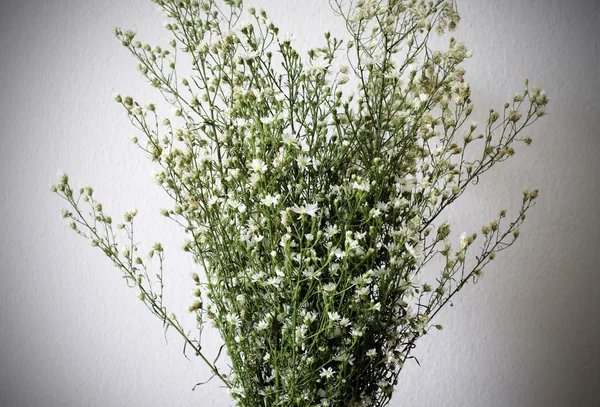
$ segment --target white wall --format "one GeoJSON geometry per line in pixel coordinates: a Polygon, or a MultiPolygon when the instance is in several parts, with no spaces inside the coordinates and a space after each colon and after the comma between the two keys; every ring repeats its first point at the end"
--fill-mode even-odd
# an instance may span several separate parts
{"type": "MultiPolygon", "coordinates": [[[[0,208],[0,406],[230,406],[227,394],[215,381],[192,392],[191,387],[208,376],[199,359],[189,363],[181,354],[181,343],[172,333],[166,345],[159,322],[152,317],[103,256],[67,228],[58,213],[63,204],[47,190],[61,168],[68,171],[75,185],[93,184],[106,209],[116,216],[134,207],[140,208],[140,240],[146,244],[158,239],[165,242],[170,268],[170,301],[174,311],[181,313],[189,303],[188,275],[192,264],[179,249],[182,237],[178,229],[156,213],[169,202],[150,179],[152,167],[127,139],[135,131],[111,96],[116,90],[148,101],[160,98],[138,77],[133,60],[111,35],[115,25],[137,29],[140,37],[155,43],[167,38],[158,15],[149,0],[42,1],[8,0],[0,10],[0,208]]],[[[480,121],[490,107],[500,107],[513,91],[521,90],[524,77],[542,85],[551,97],[548,116],[529,129],[533,147],[519,151],[513,160],[492,172],[447,215],[462,230],[475,230],[503,208],[515,208],[525,187],[540,187],[540,199],[522,230],[522,240],[490,266],[478,286],[471,285],[438,320],[446,329],[422,339],[415,353],[423,366],[407,365],[392,406],[534,407],[600,406],[600,249],[599,192],[600,64],[600,6],[596,1],[509,0],[495,1],[458,0],[463,22],[457,35],[475,52],[467,67],[480,121]]],[[[272,20],[297,33],[297,46],[316,45],[324,28],[340,29],[324,0],[264,0],[255,2],[271,11],[272,20]]]]}

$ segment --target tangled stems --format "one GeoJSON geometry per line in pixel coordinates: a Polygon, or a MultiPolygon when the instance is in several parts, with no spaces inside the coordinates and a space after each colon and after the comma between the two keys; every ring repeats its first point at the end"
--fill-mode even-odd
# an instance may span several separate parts
{"type": "Polygon", "coordinates": [[[66,176],[53,188],[73,209],[64,213],[76,231],[104,251],[167,328],[171,326],[224,383],[239,406],[386,406],[417,339],[429,332],[432,319],[467,283],[481,276],[483,268],[519,236],[519,229],[539,192],[526,190],[518,216],[506,224],[507,211],[480,230],[484,242],[475,250],[476,233],[461,235],[458,249],[452,248],[450,224],[438,217],[489,169],[514,155],[516,143],[532,143],[522,132],[544,114],[548,99],[543,90],[528,85],[498,112],[491,109],[485,126],[467,122],[474,109],[462,62],[472,54],[452,37],[446,50],[432,50],[428,44],[430,35],[454,29],[459,20],[453,1],[330,1],[335,12],[345,20],[350,39],[342,40],[325,33],[323,46],[310,50],[305,58],[293,48],[293,36],[283,35],[264,10],[244,9],[241,1],[155,0],[170,20],[166,27],[174,35],[167,48],[140,43],[132,31],[114,30],[118,39],[138,61],[138,69],[174,108],[171,118],[160,118],[154,103],[142,104],[130,97],[115,96],[143,137],[132,139],[160,168],[154,179],[175,203],[160,213],[182,227],[189,236],[183,247],[204,270],[205,282],[193,273],[193,302],[189,309],[197,316],[198,337],[194,339],[162,305],[162,246],[155,244],[150,256],[158,255],[160,272],[151,279],[133,241],[133,213],[127,214],[123,228],[130,244],[119,252],[110,221],[86,187],[75,200],[66,176]],[[214,363],[201,352],[201,329],[207,322],[219,329],[232,371],[223,375],[214,363]],[[435,282],[421,282],[422,272],[437,257],[444,263],[435,282]],[[190,68],[184,78],[178,71],[182,51],[189,56],[190,68]],[[84,215],[79,200],[90,203],[91,213],[84,215]]]}
{"type": "Polygon", "coordinates": [[[113,262],[114,266],[122,271],[129,287],[138,288],[138,296],[150,311],[162,321],[166,332],[169,328],[173,328],[183,337],[186,347],[190,347],[207,365],[213,374],[221,379],[226,386],[230,385],[219,372],[215,364],[210,362],[201,351],[201,345],[186,333],[174,314],[168,312],[163,303],[163,284],[162,280],[163,270],[164,251],[160,243],[155,243],[148,256],[150,259],[156,254],[159,260],[159,271],[156,276],[159,284],[158,290],[154,289],[152,284],[153,280],[148,273],[148,269],[142,258],[136,255],[138,247],[134,240],[134,221],[137,211],[129,212],[124,215],[124,223],[118,224],[118,229],[124,231],[127,237],[128,244],[121,249],[118,248],[117,238],[112,226],[113,222],[111,217],[104,214],[102,204],[95,200],[93,196],[93,189],[89,187],[80,188],[79,194],[75,194],[69,183],[68,176],[64,173],[60,178],[60,182],[52,187],[52,191],[56,193],[68,203],[72,211],[62,210],[63,218],[69,219],[69,225],[76,233],[90,241],[93,247],[97,247],[105,253],[113,262]],[[88,206],[89,213],[82,206],[82,202],[88,206]]]}

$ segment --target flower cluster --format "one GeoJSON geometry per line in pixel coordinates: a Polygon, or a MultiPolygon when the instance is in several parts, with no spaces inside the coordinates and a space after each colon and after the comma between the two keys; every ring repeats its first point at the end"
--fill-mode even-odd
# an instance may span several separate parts
{"type": "MultiPolygon", "coordinates": [[[[461,234],[457,249],[452,246],[450,224],[438,221],[440,214],[488,169],[514,155],[517,142],[530,144],[532,139],[520,137],[522,130],[543,115],[548,98],[539,88],[527,86],[499,111],[491,110],[486,124],[467,123],[474,109],[462,64],[472,53],[452,38],[446,51],[428,48],[429,35],[454,29],[459,19],[451,1],[359,1],[347,6],[336,0],[331,5],[346,21],[350,38],[346,41],[325,34],[323,47],[310,50],[305,59],[293,48],[291,35],[282,35],[263,10],[243,9],[241,0],[155,0],[168,18],[173,39],[165,49],[138,42],[134,32],[115,29],[116,36],[139,62],[139,70],[175,109],[173,117],[161,119],[154,104],[137,103],[132,97],[115,96],[145,138],[132,140],[161,168],[154,178],[175,204],[161,213],[181,225],[191,238],[183,246],[204,269],[205,281],[194,274],[192,311],[200,326],[208,321],[220,331],[233,371],[225,375],[202,353],[200,339],[192,339],[162,304],[162,278],[158,295],[130,236],[129,248],[118,249],[110,221],[86,188],[77,199],[64,176],[54,188],[75,210],[63,212],[76,230],[102,249],[140,291],[140,297],[167,326],[172,326],[227,386],[239,406],[387,406],[399,374],[417,340],[433,326],[431,320],[467,282],[480,276],[484,266],[515,241],[527,210],[533,205],[538,191],[525,191],[520,212],[509,222],[505,210],[480,233],[461,234]],[[433,258],[445,259],[436,282],[420,282],[420,272],[433,258]],[[187,53],[193,69],[188,77],[177,75],[177,52],[187,53]],[[80,196],[92,206],[89,218],[80,208],[80,196]],[[358,82],[356,92],[348,92],[349,77],[358,82]],[[464,155],[470,146],[480,149],[478,154],[464,155]],[[472,247],[477,238],[483,241],[478,249],[472,247]],[[339,68],[340,53],[346,59],[339,68]]],[[[156,244],[152,253],[159,253],[162,267],[162,246],[156,244]]],[[[132,236],[132,225],[122,227],[132,236]]]]}

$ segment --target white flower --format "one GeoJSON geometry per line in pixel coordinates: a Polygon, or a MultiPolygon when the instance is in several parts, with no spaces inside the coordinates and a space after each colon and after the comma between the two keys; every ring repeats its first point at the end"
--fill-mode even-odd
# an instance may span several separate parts
{"type": "Polygon", "coordinates": [[[303,325],[296,327],[296,330],[295,335],[297,340],[301,341],[306,338],[305,337],[307,331],[307,327],[303,325]]]}
{"type": "Polygon", "coordinates": [[[372,66],[377,64],[377,60],[374,58],[363,58],[362,62],[364,66],[372,66]]]}
{"type": "Polygon", "coordinates": [[[372,218],[377,218],[381,215],[381,211],[378,209],[374,208],[370,210],[370,216],[374,217],[372,218]]]}
{"type": "Polygon", "coordinates": [[[332,368],[331,367],[327,368],[328,369],[323,368],[320,374],[320,377],[328,379],[332,377],[334,374],[334,372],[332,368]]]}
{"type": "Polygon", "coordinates": [[[238,316],[234,314],[227,314],[226,317],[226,321],[227,323],[236,327],[238,327],[240,326],[241,322],[238,316]]]}
{"type": "Polygon", "coordinates": [[[419,264],[423,261],[423,252],[420,244],[418,244],[414,246],[409,244],[410,243],[405,243],[405,247],[409,254],[414,258],[416,263],[419,264]]]}
{"type": "Polygon", "coordinates": [[[387,203],[382,202],[378,202],[375,207],[378,210],[383,213],[384,213],[388,210],[389,206],[387,203]]]}
{"type": "Polygon", "coordinates": [[[310,234],[306,234],[305,237],[308,242],[309,240],[309,242],[314,240],[314,235],[309,233],[310,234]]]}
{"type": "Polygon", "coordinates": [[[257,324],[257,330],[261,331],[264,330],[268,329],[269,325],[268,325],[267,321],[263,320],[257,324]]]}
{"type": "Polygon", "coordinates": [[[253,173],[248,179],[250,184],[253,186],[256,186],[260,180],[260,176],[259,173],[253,173]]]}
{"type": "Polygon", "coordinates": [[[286,33],[281,37],[281,41],[284,43],[289,43],[295,39],[295,34],[293,33],[286,33]]]}
{"type": "Polygon", "coordinates": [[[352,188],[363,191],[368,192],[370,189],[370,185],[368,181],[369,180],[365,180],[361,182],[360,183],[355,181],[351,184],[352,188]]]}
{"type": "Polygon", "coordinates": [[[368,286],[364,286],[360,288],[359,288],[356,293],[360,296],[368,296],[370,293],[370,289],[368,286]]]}
{"type": "Polygon", "coordinates": [[[251,281],[254,283],[261,281],[261,283],[265,275],[264,272],[261,271],[257,273],[251,275],[251,281]]]}
{"type": "Polygon", "coordinates": [[[304,323],[307,325],[309,325],[316,320],[316,313],[311,311],[304,316],[304,323]]]}
{"type": "Polygon", "coordinates": [[[314,73],[319,73],[325,71],[325,70],[327,67],[324,62],[319,60],[320,61],[311,61],[311,65],[309,69],[309,72],[314,73]]]}
{"type": "Polygon", "coordinates": [[[243,127],[247,125],[247,120],[243,118],[236,118],[233,122],[234,125],[238,127],[243,127]]]}
{"type": "Polygon", "coordinates": [[[345,254],[339,247],[334,247],[331,252],[331,255],[335,256],[338,259],[344,258],[345,254]]]}
{"type": "Polygon", "coordinates": [[[351,331],[351,335],[354,337],[361,337],[363,335],[363,331],[361,329],[357,329],[353,328],[351,331]]]}
{"type": "Polygon", "coordinates": [[[327,236],[332,237],[338,233],[339,233],[339,231],[335,225],[331,226],[328,226],[325,231],[327,235],[327,236]]]}
{"type": "Polygon", "coordinates": [[[244,390],[240,387],[233,387],[229,389],[229,391],[230,395],[234,397],[237,396],[244,397],[244,390]]]}
{"type": "Polygon", "coordinates": [[[272,196],[274,195],[268,194],[260,202],[267,206],[273,206],[277,205],[280,197],[280,195],[272,196]]]}
{"type": "Polygon", "coordinates": [[[296,213],[300,215],[307,215],[313,217],[317,215],[318,209],[318,205],[315,203],[311,204],[306,204],[302,206],[294,205],[292,206],[291,210],[296,213]]]}
{"type": "Polygon", "coordinates": [[[364,253],[364,251],[360,245],[359,241],[353,239],[349,237],[346,238],[346,243],[348,251],[352,251],[356,254],[359,255],[364,253]]]}
{"type": "Polygon", "coordinates": [[[340,319],[339,322],[340,327],[347,327],[351,325],[350,320],[348,318],[344,317],[340,319]]]}
{"type": "Polygon", "coordinates": [[[315,270],[315,266],[311,266],[307,268],[309,269],[303,271],[302,274],[304,276],[311,280],[320,277],[321,273],[319,270],[315,270]]]}
{"type": "Polygon", "coordinates": [[[263,160],[257,158],[252,160],[250,167],[255,173],[259,173],[262,174],[266,172],[267,168],[267,167],[263,160]]]}
{"type": "Polygon", "coordinates": [[[332,282],[330,282],[323,286],[323,290],[326,292],[331,292],[335,290],[336,288],[336,284],[332,282]]]}
{"type": "Polygon", "coordinates": [[[258,53],[254,51],[250,52],[244,52],[239,55],[245,60],[251,60],[257,57],[258,55],[258,53]]]}
{"type": "Polygon", "coordinates": [[[237,179],[240,174],[240,170],[236,168],[232,168],[234,169],[228,169],[228,171],[230,179],[231,180],[237,179]]]}
{"type": "Polygon", "coordinates": [[[371,349],[367,351],[366,356],[370,358],[375,357],[377,353],[376,349],[372,348],[374,349],[371,349]]]}
{"type": "Polygon", "coordinates": [[[295,136],[296,135],[285,133],[284,133],[282,137],[282,141],[285,145],[298,148],[298,142],[295,136]]]}
{"type": "Polygon", "coordinates": [[[297,159],[298,166],[303,170],[307,168],[311,163],[311,158],[304,155],[300,155],[297,159]]]}
{"type": "Polygon", "coordinates": [[[341,316],[336,312],[328,312],[328,316],[331,321],[335,322],[340,320],[341,316]]]}
{"type": "Polygon", "coordinates": [[[465,249],[467,247],[468,243],[468,238],[466,233],[464,232],[463,232],[460,237],[460,249],[461,251],[465,249]]]}
{"type": "Polygon", "coordinates": [[[407,177],[402,184],[401,191],[404,192],[412,192],[414,188],[417,184],[417,180],[413,177],[407,177]]]}
{"type": "Polygon", "coordinates": [[[242,202],[234,201],[228,201],[227,204],[232,208],[236,210],[241,213],[243,213],[246,211],[246,207],[242,202]]]}
{"type": "Polygon", "coordinates": [[[273,123],[278,118],[276,114],[275,116],[271,116],[265,117],[260,118],[261,123],[265,125],[269,125],[273,123]]]}

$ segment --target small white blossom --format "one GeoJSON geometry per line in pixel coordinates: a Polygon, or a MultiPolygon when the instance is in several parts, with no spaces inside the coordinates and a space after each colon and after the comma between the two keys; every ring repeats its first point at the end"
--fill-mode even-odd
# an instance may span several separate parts
{"type": "Polygon", "coordinates": [[[261,178],[259,173],[253,173],[248,179],[249,183],[254,187],[256,187],[259,182],[261,178]]]}
{"type": "Polygon", "coordinates": [[[267,116],[269,117],[264,117],[260,118],[261,123],[265,125],[269,125],[276,121],[278,117],[276,116],[267,116]]]}
{"type": "Polygon", "coordinates": [[[306,204],[301,206],[295,205],[292,206],[291,210],[296,213],[300,215],[305,215],[313,217],[317,215],[318,210],[318,206],[315,202],[314,204],[306,204]]]}
{"type": "Polygon", "coordinates": [[[250,166],[251,170],[259,174],[263,174],[267,171],[267,167],[263,160],[256,158],[258,159],[253,159],[250,166]]]}
{"type": "Polygon", "coordinates": [[[300,155],[297,159],[298,166],[303,170],[305,170],[311,163],[311,158],[308,157],[304,155],[300,155]]]}
{"type": "Polygon", "coordinates": [[[236,118],[233,122],[234,125],[238,127],[245,127],[247,124],[247,120],[243,118],[236,118]]]}
{"type": "Polygon", "coordinates": [[[336,288],[336,284],[332,282],[330,282],[323,286],[323,290],[326,292],[333,292],[336,288]]]}
{"type": "Polygon", "coordinates": [[[342,317],[339,321],[339,326],[344,328],[350,326],[351,324],[349,319],[345,317],[342,317]]]}
{"type": "Polygon", "coordinates": [[[463,251],[468,245],[468,238],[467,233],[462,233],[460,237],[460,250],[463,251]]]}
{"type": "Polygon", "coordinates": [[[255,51],[252,51],[248,52],[244,52],[239,55],[244,59],[244,60],[249,61],[254,59],[258,57],[258,53],[255,51]]]}
{"type": "Polygon", "coordinates": [[[320,377],[328,379],[332,377],[334,374],[334,372],[332,368],[331,367],[327,368],[328,369],[323,368],[320,374],[320,377]]]}
{"type": "Polygon", "coordinates": [[[280,195],[276,195],[274,196],[270,194],[267,194],[260,202],[267,206],[275,206],[277,205],[280,198],[280,195]]]}
{"type": "Polygon", "coordinates": [[[386,213],[389,208],[389,206],[387,203],[381,202],[377,202],[376,206],[374,207],[382,213],[386,213]]]}
{"type": "Polygon", "coordinates": [[[293,33],[286,33],[282,36],[281,37],[281,42],[284,43],[288,43],[288,44],[294,40],[295,38],[295,34],[293,33]]]}
{"type": "Polygon", "coordinates": [[[363,336],[363,332],[364,333],[362,329],[352,328],[351,331],[351,335],[354,337],[359,337],[363,336]]]}
{"type": "Polygon", "coordinates": [[[358,289],[357,288],[356,294],[359,296],[368,296],[370,293],[370,289],[368,286],[364,286],[358,289]]]}
{"type": "Polygon", "coordinates": [[[316,320],[316,313],[311,311],[312,312],[308,312],[304,317],[304,323],[307,325],[309,325],[316,320]]]}
{"type": "Polygon", "coordinates": [[[331,226],[328,226],[325,230],[326,235],[330,237],[332,237],[339,233],[339,231],[335,225],[331,226]]]}
{"type": "Polygon", "coordinates": [[[317,270],[316,270],[314,266],[311,266],[302,272],[302,275],[311,280],[316,279],[321,276],[321,271],[317,270]]]}
{"type": "Polygon", "coordinates": [[[241,322],[239,316],[229,313],[231,314],[227,314],[225,319],[227,323],[236,327],[236,328],[240,326],[241,324],[241,322]]]}
{"type": "Polygon", "coordinates": [[[408,244],[410,243],[405,243],[405,247],[408,253],[414,258],[416,263],[419,265],[423,260],[423,255],[422,248],[420,244],[414,245],[408,244]]]}
{"type": "Polygon", "coordinates": [[[311,61],[311,64],[309,70],[310,73],[317,74],[322,72],[326,70],[327,66],[324,62],[323,62],[319,60],[317,61],[311,61]]]}
{"type": "Polygon", "coordinates": [[[339,247],[335,246],[334,246],[331,251],[331,255],[335,256],[338,259],[344,258],[345,254],[339,247]]]}
{"type": "Polygon", "coordinates": [[[341,316],[336,312],[328,312],[328,316],[331,321],[335,322],[340,320],[341,316]]]}
{"type": "Polygon", "coordinates": [[[282,140],[283,144],[292,147],[298,147],[298,141],[294,135],[293,134],[285,133],[284,133],[282,137],[282,140]]]}
{"type": "Polygon", "coordinates": [[[370,183],[366,180],[361,182],[354,181],[351,185],[354,189],[367,192],[370,190],[370,183]]]}

